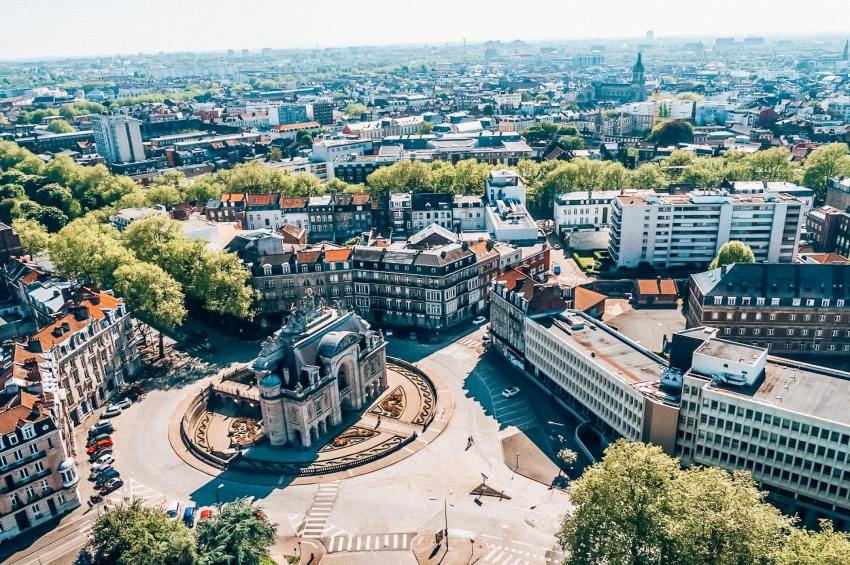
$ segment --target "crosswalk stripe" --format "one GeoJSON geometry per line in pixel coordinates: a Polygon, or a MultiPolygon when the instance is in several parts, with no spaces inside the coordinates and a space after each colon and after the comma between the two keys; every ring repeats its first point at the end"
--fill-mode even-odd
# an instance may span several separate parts
{"type": "Polygon", "coordinates": [[[495,565],[506,555],[504,552],[500,552],[493,561],[492,563],[495,565]]]}
{"type": "Polygon", "coordinates": [[[356,548],[358,552],[361,548],[361,546],[362,538],[359,536],[358,535],[356,547],[356,548]]]}
{"type": "Polygon", "coordinates": [[[393,549],[399,548],[398,547],[398,536],[399,535],[395,534],[393,536],[393,549]]]}

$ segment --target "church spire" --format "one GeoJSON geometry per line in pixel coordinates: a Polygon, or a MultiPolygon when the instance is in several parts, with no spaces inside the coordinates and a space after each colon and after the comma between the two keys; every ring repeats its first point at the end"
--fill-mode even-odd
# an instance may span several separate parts
{"type": "Polygon", "coordinates": [[[846,40],[843,52],[842,60],[847,61],[850,59],[848,55],[848,50],[850,50],[850,40],[846,40]]]}

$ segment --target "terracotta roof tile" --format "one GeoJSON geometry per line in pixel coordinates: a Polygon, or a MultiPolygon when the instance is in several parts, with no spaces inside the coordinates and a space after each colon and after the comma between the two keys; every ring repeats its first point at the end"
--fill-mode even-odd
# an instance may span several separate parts
{"type": "Polygon", "coordinates": [[[350,259],[352,251],[350,248],[346,248],[342,249],[334,250],[329,250],[325,251],[325,261],[332,262],[346,261],[350,259]]]}

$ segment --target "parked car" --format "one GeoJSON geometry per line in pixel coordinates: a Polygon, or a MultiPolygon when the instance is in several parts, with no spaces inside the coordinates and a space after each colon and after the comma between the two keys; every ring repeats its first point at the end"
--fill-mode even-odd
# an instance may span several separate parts
{"type": "Polygon", "coordinates": [[[114,455],[110,454],[106,454],[98,458],[92,465],[92,470],[103,470],[111,466],[115,461],[114,455]]]}
{"type": "Polygon", "coordinates": [[[110,405],[101,415],[101,419],[105,419],[117,416],[121,414],[122,410],[121,408],[115,405],[110,405]]]}
{"type": "Polygon", "coordinates": [[[105,495],[115,491],[120,488],[124,485],[123,481],[119,478],[113,478],[104,484],[99,490],[101,495],[105,495]]]}
{"type": "Polygon", "coordinates": [[[491,335],[488,333],[486,333],[482,335],[482,341],[487,342],[491,341],[491,335]]]}
{"type": "Polygon", "coordinates": [[[185,525],[190,528],[194,527],[195,519],[195,515],[197,510],[195,506],[187,505],[184,510],[182,519],[185,525]]]}
{"type": "Polygon", "coordinates": [[[99,442],[103,440],[111,439],[111,436],[107,433],[102,433],[94,436],[90,435],[86,445],[87,448],[95,445],[99,442]]]}
{"type": "Polygon", "coordinates": [[[520,390],[518,387],[509,387],[511,388],[506,388],[502,393],[503,397],[508,398],[510,398],[518,394],[519,394],[520,390]]]}
{"type": "Polygon", "coordinates": [[[143,396],[145,392],[143,387],[137,385],[129,388],[122,392],[122,398],[127,398],[134,402],[143,396]]]}
{"type": "Polygon", "coordinates": [[[173,501],[168,504],[166,509],[166,513],[170,521],[171,520],[176,520],[180,517],[180,513],[181,503],[178,501],[173,501]]]}
{"type": "Polygon", "coordinates": [[[104,447],[92,453],[89,453],[89,458],[90,462],[93,462],[105,455],[112,455],[113,451],[111,447],[104,447]]]}
{"type": "Polygon", "coordinates": [[[483,316],[478,316],[472,320],[472,323],[477,326],[482,324],[486,322],[486,318],[483,316]]]}
{"type": "Polygon", "coordinates": [[[95,481],[101,476],[108,471],[114,468],[108,467],[103,469],[97,470],[92,470],[90,474],[89,479],[91,481],[95,481]]]}
{"type": "Polygon", "coordinates": [[[89,438],[93,438],[102,434],[110,434],[114,432],[113,426],[111,422],[107,420],[102,420],[102,421],[95,423],[90,429],[88,433],[89,438]]]}
{"type": "Polygon", "coordinates": [[[95,453],[105,448],[113,446],[113,441],[110,436],[105,439],[98,440],[94,445],[87,446],[87,452],[90,454],[95,453]]]}
{"type": "Polygon", "coordinates": [[[197,523],[198,528],[205,526],[208,521],[214,516],[215,512],[214,508],[205,508],[200,511],[197,523]]]}
{"type": "Polygon", "coordinates": [[[558,250],[562,249],[560,244],[557,244],[553,246],[553,249],[558,250]]]}
{"type": "Polygon", "coordinates": [[[109,407],[113,406],[118,407],[122,410],[126,410],[128,408],[132,405],[132,400],[128,398],[125,398],[109,407]]]}
{"type": "Polygon", "coordinates": [[[113,479],[120,477],[120,473],[114,468],[109,468],[101,473],[96,479],[95,484],[95,488],[99,489],[103,487],[106,483],[113,479]]]}
{"type": "Polygon", "coordinates": [[[556,275],[560,275],[561,273],[561,266],[559,265],[555,265],[553,268],[553,273],[556,275]]]}

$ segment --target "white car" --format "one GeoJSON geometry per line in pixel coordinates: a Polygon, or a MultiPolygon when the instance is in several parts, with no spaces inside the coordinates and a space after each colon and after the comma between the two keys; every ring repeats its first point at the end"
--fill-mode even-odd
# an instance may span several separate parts
{"type": "Polygon", "coordinates": [[[117,407],[121,409],[121,410],[125,410],[131,406],[132,405],[132,401],[128,398],[124,398],[124,399],[110,406],[109,408],[117,407]]]}
{"type": "Polygon", "coordinates": [[[519,394],[520,390],[518,387],[512,387],[505,389],[502,393],[503,397],[508,398],[510,398],[518,394],[519,394]]]}
{"type": "Polygon", "coordinates": [[[114,417],[120,415],[122,411],[121,407],[114,405],[110,405],[100,416],[101,419],[106,419],[114,417]]]}
{"type": "Polygon", "coordinates": [[[166,513],[168,517],[168,519],[173,521],[177,520],[180,516],[181,503],[178,501],[173,501],[169,503],[166,509],[166,513]]]}
{"type": "Polygon", "coordinates": [[[484,316],[481,316],[474,318],[472,322],[475,325],[480,325],[486,322],[486,318],[484,316]]]}
{"type": "Polygon", "coordinates": [[[106,469],[112,465],[115,461],[115,457],[111,454],[107,454],[100,457],[93,463],[91,467],[92,471],[101,471],[106,469]]]}

